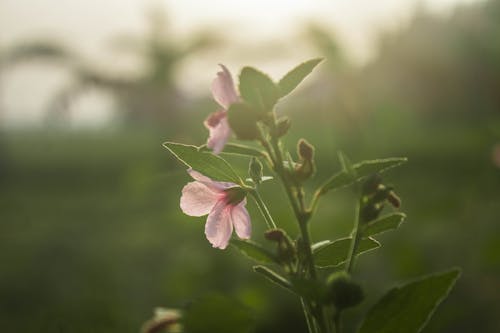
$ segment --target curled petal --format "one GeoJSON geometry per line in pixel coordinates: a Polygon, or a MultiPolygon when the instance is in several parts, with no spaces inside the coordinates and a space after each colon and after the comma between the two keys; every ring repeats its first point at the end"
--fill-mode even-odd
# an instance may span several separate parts
{"type": "Polygon", "coordinates": [[[220,65],[222,71],[218,72],[216,77],[213,81],[211,86],[212,94],[216,102],[220,105],[226,110],[228,109],[231,104],[237,102],[238,98],[232,78],[231,74],[227,68],[223,65],[220,65]]]}
{"type": "Polygon", "coordinates": [[[229,139],[231,134],[231,130],[227,118],[226,111],[218,111],[213,113],[206,119],[204,123],[205,127],[209,130],[209,137],[207,141],[207,147],[212,149],[215,154],[219,154],[223,149],[226,143],[229,139]]]}
{"type": "Polygon", "coordinates": [[[216,248],[225,249],[229,243],[231,236],[233,228],[231,221],[231,207],[226,204],[224,200],[219,200],[209,214],[207,220],[205,227],[205,234],[212,246],[216,248]]]}
{"type": "Polygon", "coordinates": [[[231,208],[231,217],[236,233],[240,239],[249,239],[251,236],[251,223],[249,214],[245,206],[247,200],[245,199],[237,205],[231,208]]]}
{"type": "Polygon", "coordinates": [[[182,191],[182,195],[180,201],[180,207],[184,213],[190,216],[200,216],[207,215],[212,210],[222,194],[215,192],[208,187],[204,184],[200,182],[191,182],[184,186],[182,191]]]}
{"type": "Polygon", "coordinates": [[[197,181],[203,184],[207,187],[212,191],[217,193],[224,194],[224,190],[228,189],[229,188],[237,186],[236,183],[215,181],[197,171],[196,171],[191,168],[187,170],[187,171],[192,178],[197,181]]]}

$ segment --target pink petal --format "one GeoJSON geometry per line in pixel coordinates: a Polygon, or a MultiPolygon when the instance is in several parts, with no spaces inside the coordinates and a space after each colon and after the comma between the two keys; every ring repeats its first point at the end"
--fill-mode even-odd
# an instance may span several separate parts
{"type": "Polygon", "coordinates": [[[226,204],[224,200],[219,200],[209,214],[207,220],[205,227],[205,234],[212,246],[216,248],[225,249],[229,243],[231,236],[233,228],[231,221],[231,207],[226,204]]]}
{"type": "Polygon", "coordinates": [[[231,217],[236,233],[240,239],[249,239],[251,236],[251,223],[249,214],[245,206],[246,204],[246,198],[242,202],[235,206],[231,210],[231,217]]]}
{"type": "Polygon", "coordinates": [[[205,127],[209,130],[209,137],[207,141],[207,147],[212,149],[214,154],[219,154],[223,149],[225,145],[229,139],[231,134],[231,130],[227,118],[226,111],[219,111],[214,113],[213,113],[206,119],[204,123],[205,127]]]}
{"type": "Polygon", "coordinates": [[[237,102],[238,98],[234,85],[231,74],[227,68],[223,65],[220,65],[222,71],[218,72],[216,77],[213,81],[211,86],[212,94],[216,102],[220,105],[226,110],[228,109],[231,104],[237,102]]]}
{"type": "Polygon", "coordinates": [[[190,168],[187,171],[191,177],[197,181],[202,183],[206,186],[211,190],[218,193],[223,194],[225,189],[236,186],[238,186],[234,183],[230,182],[226,182],[214,181],[208,177],[202,174],[201,173],[190,168]]]}
{"type": "Polygon", "coordinates": [[[208,187],[204,184],[200,182],[191,182],[184,186],[182,191],[182,195],[180,201],[180,206],[183,212],[188,215],[193,216],[202,216],[208,214],[213,208],[221,197],[221,193],[215,192],[208,187]]]}

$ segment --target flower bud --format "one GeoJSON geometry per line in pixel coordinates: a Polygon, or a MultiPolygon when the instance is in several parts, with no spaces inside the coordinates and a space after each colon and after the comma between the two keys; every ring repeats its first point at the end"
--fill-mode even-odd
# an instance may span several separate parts
{"type": "Polygon", "coordinates": [[[277,248],[277,257],[280,263],[291,263],[295,261],[297,257],[297,251],[295,246],[293,242],[283,229],[272,229],[267,231],[266,231],[264,235],[266,239],[277,243],[278,247],[277,248]]]}
{"type": "Polygon", "coordinates": [[[345,272],[337,272],[330,275],[327,281],[327,302],[333,303],[338,310],[347,309],[345,308],[353,307],[359,304],[363,301],[364,297],[364,292],[359,284],[353,281],[349,274],[345,272]]]}
{"type": "Polygon", "coordinates": [[[255,184],[257,185],[261,183],[263,175],[263,165],[257,158],[253,157],[252,158],[249,164],[249,169],[248,171],[249,175],[255,184]]]}
{"type": "Polygon", "coordinates": [[[297,151],[300,158],[304,160],[312,161],[314,158],[314,146],[313,146],[308,142],[304,139],[300,139],[298,142],[297,147],[297,151]]]}
{"type": "Polygon", "coordinates": [[[274,130],[274,136],[278,138],[283,136],[287,133],[291,126],[291,123],[289,118],[287,117],[283,117],[277,120],[276,126],[274,130]]]}
{"type": "Polygon", "coordinates": [[[304,139],[300,139],[297,145],[297,152],[300,158],[299,162],[295,168],[294,173],[295,178],[299,183],[303,182],[308,179],[313,175],[315,171],[314,154],[314,147],[304,139]]]}
{"type": "Polygon", "coordinates": [[[394,191],[390,191],[388,194],[387,201],[389,201],[393,207],[398,208],[401,206],[401,199],[396,195],[394,191]]]}
{"type": "Polygon", "coordinates": [[[362,190],[363,195],[371,195],[376,192],[382,182],[382,177],[378,174],[374,174],[371,176],[363,183],[362,190]]]}

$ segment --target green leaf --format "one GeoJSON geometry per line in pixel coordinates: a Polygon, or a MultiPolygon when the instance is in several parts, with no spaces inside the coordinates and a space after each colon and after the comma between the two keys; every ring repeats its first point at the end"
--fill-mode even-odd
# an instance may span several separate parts
{"type": "Polygon", "coordinates": [[[249,332],[254,324],[254,319],[249,309],[232,299],[216,294],[210,294],[190,304],[184,312],[183,323],[183,332],[196,333],[207,333],[211,332],[224,333],[242,333],[249,332]]]}
{"type": "Polygon", "coordinates": [[[169,150],[180,162],[193,169],[214,180],[221,181],[229,181],[240,185],[242,182],[240,178],[228,163],[220,157],[208,152],[201,151],[195,146],[170,142],[166,142],[162,145],[169,150]]]}
{"type": "Polygon", "coordinates": [[[367,224],[362,227],[362,236],[365,237],[371,236],[391,230],[399,227],[406,217],[406,215],[402,213],[393,213],[381,217],[367,224]]]}
{"type": "Polygon", "coordinates": [[[365,161],[352,165],[352,169],[350,173],[348,170],[343,170],[335,174],[322,185],[321,189],[321,193],[325,193],[330,190],[333,190],[344,187],[361,180],[376,173],[381,173],[391,168],[398,166],[407,161],[407,158],[388,158],[386,159],[382,159],[365,161]]]}
{"type": "Polygon", "coordinates": [[[257,265],[258,266],[253,266],[253,270],[257,273],[261,274],[262,275],[273,283],[285,289],[294,293],[295,293],[291,284],[288,280],[277,273],[266,267],[265,266],[257,265]]]}
{"type": "MultiPolygon", "coordinates": [[[[313,254],[316,266],[321,268],[334,267],[339,265],[346,261],[348,256],[352,238],[348,237],[329,242],[328,244],[323,244],[315,249],[313,247],[313,254]]],[[[380,247],[380,243],[371,238],[366,238],[361,240],[360,241],[355,255],[357,255],[380,247]]]]}
{"type": "Polygon", "coordinates": [[[239,89],[241,97],[248,103],[258,111],[262,113],[271,112],[273,108],[280,96],[280,91],[277,85],[265,74],[251,67],[244,67],[240,73],[239,82],[239,89]]]}
{"type": "Polygon", "coordinates": [[[261,114],[251,108],[248,104],[242,103],[233,103],[229,108],[227,113],[228,117],[228,121],[231,128],[239,140],[254,140],[259,138],[260,132],[257,123],[261,119],[261,114]]]}
{"type": "Polygon", "coordinates": [[[258,262],[270,264],[272,263],[276,263],[276,260],[273,254],[258,244],[252,241],[235,239],[231,239],[230,243],[246,256],[251,259],[258,262]]]}
{"type": "MultiPolygon", "coordinates": [[[[264,158],[268,155],[265,152],[252,147],[247,146],[233,143],[226,143],[223,150],[220,154],[238,155],[247,156],[251,156],[260,158],[264,158]]],[[[207,145],[203,145],[199,147],[199,151],[204,152],[211,152],[211,149],[206,146],[207,145]]]]}
{"type": "Polygon", "coordinates": [[[326,246],[332,243],[332,241],[328,240],[324,240],[319,242],[318,242],[312,245],[311,248],[313,252],[314,252],[325,246],[326,246]]]}
{"type": "Polygon", "coordinates": [[[357,177],[360,178],[366,177],[376,173],[380,173],[385,171],[389,169],[400,165],[406,162],[408,158],[403,158],[397,157],[399,158],[391,158],[372,160],[365,161],[358,163],[353,166],[356,171],[357,177]]]}
{"type": "Polygon", "coordinates": [[[362,333],[397,333],[401,332],[410,333],[417,333],[421,331],[432,315],[437,307],[447,296],[451,290],[460,274],[460,269],[452,269],[452,270],[427,276],[401,286],[389,290],[371,309],[366,316],[359,332],[362,333]]]}
{"type": "Polygon", "coordinates": [[[354,177],[355,177],[356,173],[356,172],[353,167],[352,163],[345,153],[344,153],[341,151],[338,152],[338,157],[343,171],[347,171],[346,172],[354,177]]]}
{"type": "Polygon", "coordinates": [[[311,300],[316,302],[324,300],[327,292],[326,286],[322,281],[309,279],[307,278],[297,276],[295,277],[291,277],[291,282],[294,290],[297,294],[306,299],[311,300]]]}
{"type": "Polygon", "coordinates": [[[280,91],[280,97],[284,97],[293,91],[312,71],[323,59],[321,58],[315,58],[317,59],[312,59],[301,64],[296,67],[289,72],[280,80],[278,84],[280,91]]]}

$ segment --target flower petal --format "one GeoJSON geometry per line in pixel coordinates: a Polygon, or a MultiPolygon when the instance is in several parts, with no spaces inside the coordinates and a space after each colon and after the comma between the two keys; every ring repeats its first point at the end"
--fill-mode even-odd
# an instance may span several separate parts
{"type": "Polygon", "coordinates": [[[212,149],[214,154],[219,154],[223,149],[226,143],[229,139],[231,134],[231,129],[228,122],[227,118],[226,111],[218,111],[213,113],[206,119],[204,123],[205,127],[209,130],[209,137],[207,141],[207,147],[212,149]]]}
{"type": "Polygon", "coordinates": [[[222,71],[218,72],[216,77],[213,81],[211,87],[212,94],[216,102],[220,105],[226,110],[228,109],[231,104],[238,101],[238,96],[235,89],[231,74],[227,68],[223,65],[220,65],[222,71]]]}
{"type": "Polygon", "coordinates": [[[235,183],[229,182],[225,182],[215,181],[197,171],[191,168],[187,170],[187,171],[192,178],[208,187],[208,188],[214,192],[221,193],[223,193],[226,189],[237,186],[235,183]]]}
{"type": "Polygon", "coordinates": [[[231,221],[231,207],[226,204],[224,200],[219,200],[209,214],[207,220],[205,227],[205,234],[212,246],[216,248],[225,249],[229,243],[231,236],[233,228],[231,221]]]}
{"type": "Polygon", "coordinates": [[[246,199],[245,199],[237,205],[231,208],[231,217],[236,233],[240,239],[249,239],[251,236],[251,222],[249,214],[245,206],[246,204],[246,199]]]}
{"type": "Polygon", "coordinates": [[[204,184],[196,181],[197,182],[191,182],[184,186],[182,191],[182,195],[180,201],[180,206],[183,212],[188,215],[193,216],[202,216],[208,214],[213,209],[222,194],[215,192],[208,187],[204,184]]]}

